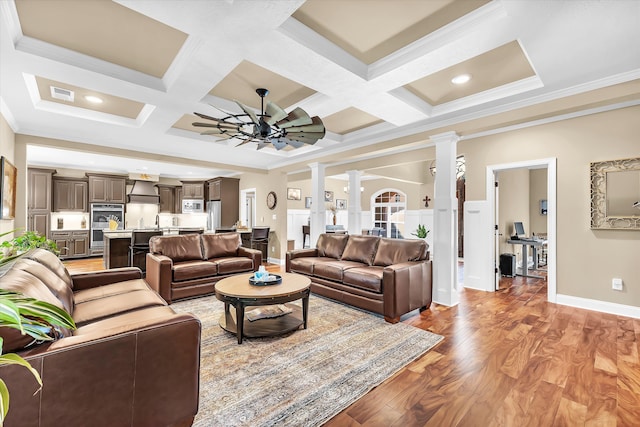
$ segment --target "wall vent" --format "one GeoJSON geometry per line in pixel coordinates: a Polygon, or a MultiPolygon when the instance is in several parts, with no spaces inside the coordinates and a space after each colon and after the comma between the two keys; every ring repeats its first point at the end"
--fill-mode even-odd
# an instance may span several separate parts
{"type": "Polygon", "coordinates": [[[51,94],[52,98],[58,99],[71,102],[74,102],[74,92],[70,90],[57,87],[53,86],[50,86],[51,94]]]}

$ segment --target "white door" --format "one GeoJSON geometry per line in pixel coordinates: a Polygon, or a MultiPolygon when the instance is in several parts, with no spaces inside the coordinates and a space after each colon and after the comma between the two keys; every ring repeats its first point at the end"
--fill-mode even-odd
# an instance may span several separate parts
{"type": "Polygon", "coordinates": [[[465,250],[464,263],[464,287],[487,291],[493,291],[495,277],[494,273],[493,244],[493,227],[491,223],[491,209],[488,201],[466,201],[464,204],[464,246],[465,250]]]}

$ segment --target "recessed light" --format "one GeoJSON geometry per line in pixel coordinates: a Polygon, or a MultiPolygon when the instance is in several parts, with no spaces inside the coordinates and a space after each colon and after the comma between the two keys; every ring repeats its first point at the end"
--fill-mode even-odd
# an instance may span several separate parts
{"type": "Polygon", "coordinates": [[[471,79],[471,75],[467,74],[463,74],[456,76],[453,78],[451,80],[452,83],[458,85],[466,83],[471,79]]]}
{"type": "Polygon", "coordinates": [[[99,104],[103,103],[103,100],[100,98],[95,96],[89,95],[85,96],[84,95],[85,100],[92,103],[99,104]]]}

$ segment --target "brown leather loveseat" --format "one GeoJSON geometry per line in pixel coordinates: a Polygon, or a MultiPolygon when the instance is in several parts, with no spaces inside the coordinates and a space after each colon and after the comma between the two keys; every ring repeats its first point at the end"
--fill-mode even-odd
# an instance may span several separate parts
{"type": "Polygon", "coordinates": [[[0,376],[7,384],[10,395],[10,409],[4,425],[25,427],[66,426],[189,426],[198,410],[201,324],[197,318],[189,314],[177,314],[144,282],[140,269],[131,267],[70,275],[57,257],[46,250],[39,249],[26,254],[5,270],[0,278],[0,288],[48,302],[68,312],[75,321],[77,329],[73,331],[61,330],[54,334],[57,338],[53,342],[36,343],[16,330],[0,326],[0,335],[3,339],[3,353],[14,352],[26,359],[39,373],[43,382],[42,390],[34,395],[39,385],[28,370],[16,365],[0,365],[0,376]]]}
{"type": "Polygon", "coordinates": [[[430,306],[432,299],[432,264],[429,258],[428,245],[425,241],[417,239],[391,239],[374,236],[367,236],[332,234],[321,234],[318,240],[316,248],[289,251],[286,255],[286,271],[307,275],[311,280],[311,288],[312,292],[370,311],[383,315],[388,322],[394,323],[399,321],[400,316],[416,309],[424,310],[430,306]]]}
{"type": "Polygon", "coordinates": [[[262,262],[262,253],[258,250],[242,247],[240,233],[232,233],[175,235],[171,236],[156,236],[151,238],[149,242],[150,247],[146,262],[146,279],[150,286],[169,304],[178,299],[214,293],[215,282],[236,274],[257,271],[262,262]]]}

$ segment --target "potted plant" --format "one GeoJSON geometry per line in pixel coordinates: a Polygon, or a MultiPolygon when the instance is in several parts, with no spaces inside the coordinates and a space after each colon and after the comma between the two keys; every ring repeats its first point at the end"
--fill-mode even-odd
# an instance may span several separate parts
{"type": "MultiPolygon", "coordinates": [[[[28,335],[39,341],[50,341],[55,338],[51,334],[56,332],[56,327],[75,329],[74,321],[67,312],[49,303],[25,296],[21,294],[0,289],[0,327],[5,327],[17,329],[24,335],[28,335]]],[[[0,266],[18,258],[28,250],[37,247],[43,247],[53,251],[57,251],[55,243],[32,232],[27,232],[20,236],[0,244],[0,266]]],[[[25,360],[14,353],[3,354],[3,340],[0,336],[0,366],[13,364],[23,366],[31,372],[40,386],[36,392],[42,388],[42,381],[37,371],[25,360]]],[[[9,391],[4,381],[0,378],[0,426],[2,425],[9,409],[9,391]]],[[[0,237],[4,236],[15,231],[15,229],[0,235],[0,237]]]]}
{"type": "Polygon", "coordinates": [[[410,233],[413,235],[417,237],[422,239],[426,238],[430,230],[426,230],[425,226],[421,224],[420,223],[414,233],[410,233]]]}

